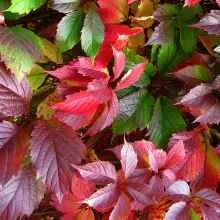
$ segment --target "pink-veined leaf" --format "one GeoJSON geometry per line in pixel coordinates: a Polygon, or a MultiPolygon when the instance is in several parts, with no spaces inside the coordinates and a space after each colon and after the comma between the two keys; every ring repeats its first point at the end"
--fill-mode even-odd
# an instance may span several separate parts
{"type": "Polygon", "coordinates": [[[60,121],[66,124],[71,127],[72,127],[73,130],[77,130],[88,125],[89,124],[91,120],[93,115],[85,114],[81,115],[77,115],[71,114],[61,111],[56,111],[54,115],[55,118],[60,121]]]}
{"type": "Polygon", "coordinates": [[[109,211],[116,203],[118,199],[119,195],[119,193],[115,184],[108,184],[106,187],[102,188],[97,191],[84,201],[84,203],[88,204],[91,208],[92,207],[98,211],[102,212],[109,211]]]}
{"type": "Polygon", "coordinates": [[[79,172],[82,177],[89,181],[91,181],[97,184],[102,184],[102,185],[117,181],[116,180],[116,176],[117,177],[115,168],[110,162],[102,161],[98,161],[96,162],[88,163],[88,164],[80,166],[73,165],[74,168],[79,172]]]}
{"type": "Polygon", "coordinates": [[[143,73],[145,69],[146,64],[145,63],[142,63],[138,64],[126,73],[118,83],[116,89],[116,91],[126,88],[137,82],[143,73]]]}
{"type": "Polygon", "coordinates": [[[129,216],[131,209],[130,205],[130,201],[128,197],[125,193],[122,193],[119,198],[115,206],[110,215],[109,220],[125,219],[129,216]]]}
{"type": "Polygon", "coordinates": [[[121,150],[121,163],[123,171],[124,171],[125,177],[126,178],[130,177],[133,173],[136,168],[138,160],[137,159],[137,155],[134,150],[132,145],[125,140],[124,143],[124,144],[121,150]]]}
{"type": "Polygon", "coordinates": [[[3,121],[0,125],[0,171],[1,169],[0,176],[0,183],[4,183],[8,181],[12,176],[17,174],[17,173],[20,169],[26,153],[27,153],[28,149],[28,136],[24,130],[23,128],[17,126],[17,125],[10,123],[12,122],[3,121]]]}
{"type": "Polygon", "coordinates": [[[40,181],[36,179],[34,172],[31,168],[26,168],[20,171],[17,176],[13,176],[0,190],[0,219],[14,220],[25,215],[30,216],[35,209],[36,209],[43,198],[44,194],[44,187],[40,181]]]}
{"type": "Polygon", "coordinates": [[[31,151],[32,161],[33,165],[36,167],[38,175],[46,185],[49,191],[54,192],[57,196],[60,202],[65,192],[69,191],[71,184],[72,173],[71,170],[71,164],[79,164],[84,156],[85,150],[85,146],[79,138],[75,135],[73,131],[70,127],[57,122],[49,121],[51,122],[38,121],[35,126],[33,131],[31,135],[32,137],[32,147],[31,151]]]}
{"type": "Polygon", "coordinates": [[[166,152],[160,149],[157,149],[153,151],[148,151],[148,158],[150,167],[154,172],[158,172],[159,169],[163,167],[164,167],[165,163],[166,165],[167,156],[166,152]]]}
{"type": "Polygon", "coordinates": [[[0,112],[5,116],[20,116],[27,113],[29,104],[32,94],[31,89],[25,80],[20,81],[19,83],[11,73],[7,71],[3,65],[0,65],[0,112]]]}
{"type": "Polygon", "coordinates": [[[199,22],[192,26],[203,30],[208,32],[210,34],[220,35],[220,10],[211,10],[210,13],[206,14],[199,22]]]}
{"type": "Polygon", "coordinates": [[[122,73],[125,67],[125,63],[126,59],[124,53],[121,51],[119,51],[113,48],[114,64],[113,70],[114,74],[114,76],[113,80],[118,79],[122,73]]]}
{"type": "Polygon", "coordinates": [[[127,187],[127,190],[128,192],[134,200],[142,204],[148,205],[152,203],[152,199],[146,194],[146,190],[147,190],[148,193],[148,188],[146,189],[146,187],[143,187],[145,185],[142,183],[141,182],[142,186],[142,187],[138,186],[127,187]]]}
{"type": "Polygon", "coordinates": [[[53,105],[53,109],[71,113],[76,114],[85,114],[94,113],[100,104],[104,103],[108,101],[112,98],[112,90],[107,88],[103,88],[105,89],[101,89],[94,91],[83,91],[69,95],[66,96],[66,100],[64,102],[53,105]]]}

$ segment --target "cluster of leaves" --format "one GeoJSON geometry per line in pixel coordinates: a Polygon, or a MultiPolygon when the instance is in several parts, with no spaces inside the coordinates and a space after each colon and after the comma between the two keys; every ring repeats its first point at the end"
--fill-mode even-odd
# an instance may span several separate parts
{"type": "MultiPolygon", "coordinates": [[[[138,219],[157,220],[220,219],[220,197],[219,193],[220,173],[220,99],[220,48],[220,10],[216,8],[208,9],[199,1],[185,0],[185,4],[161,4],[157,1],[147,0],[0,0],[0,170],[0,219],[12,220],[37,214],[38,206],[42,207],[49,195],[49,201],[46,206],[53,207],[62,219],[92,220],[96,219],[125,220],[138,219]]],[[[220,4],[217,0],[215,7],[220,4]]]]}

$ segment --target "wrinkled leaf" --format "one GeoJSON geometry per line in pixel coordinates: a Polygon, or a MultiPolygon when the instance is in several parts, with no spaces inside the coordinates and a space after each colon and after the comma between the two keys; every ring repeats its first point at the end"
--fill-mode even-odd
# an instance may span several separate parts
{"type": "Polygon", "coordinates": [[[25,215],[29,217],[32,213],[38,206],[43,198],[44,194],[44,190],[43,186],[40,181],[36,179],[33,169],[29,168],[25,168],[19,172],[17,176],[12,177],[0,190],[0,219],[14,220],[25,215]]]}
{"type": "Polygon", "coordinates": [[[31,135],[32,139],[31,143],[32,143],[31,155],[33,164],[36,167],[38,175],[46,185],[49,191],[55,193],[60,201],[61,201],[64,194],[66,192],[70,189],[71,183],[72,174],[71,169],[71,164],[79,164],[84,156],[85,147],[81,140],[76,136],[71,128],[65,125],[59,123],[53,122],[38,121],[34,128],[31,135]]]}

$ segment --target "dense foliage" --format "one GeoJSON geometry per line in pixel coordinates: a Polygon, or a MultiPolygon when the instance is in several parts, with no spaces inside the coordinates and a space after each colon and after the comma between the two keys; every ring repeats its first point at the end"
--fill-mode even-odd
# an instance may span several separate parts
{"type": "Polygon", "coordinates": [[[130,0],[0,0],[0,193],[0,220],[32,219],[93,220],[97,219],[110,220],[216,220],[220,219],[220,98],[220,1],[187,0],[183,1],[130,0]]]}

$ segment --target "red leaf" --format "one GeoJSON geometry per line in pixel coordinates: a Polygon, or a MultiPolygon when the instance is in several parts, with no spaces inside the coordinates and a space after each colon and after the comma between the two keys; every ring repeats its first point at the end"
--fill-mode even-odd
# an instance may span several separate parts
{"type": "Polygon", "coordinates": [[[113,25],[109,24],[105,26],[105,32],[104,41],[97,56],[96,57],[95,62],[98,66],[102,67],[106,67],[108,64],[113,55],[113,53],[112,48],[116,48],[117,50],[121,50],[127,45],[129,36],[134,36],[143,32],[143,28],[137,27],[131,28],[125,25],[113,25]]]}
{"type": "Polygon", "coordinates": [[[53,109],[61,111],[68,112],[74,114],[90,114],[95,113],[99,105],[108,101],[112,98],[112,90],[107,88],[103,88],[105,89],[101,89],[93,91],[83,91],[69,95],[66,96],[66,100],[62,103],[54,104],[53,109]]]}
{"type": "Polygon", "coordinates": [[[179,141],[171,148],[167,155],[166,168],[170,169],[174,171],[178,171],[181,166],[185,160],[185,149],[184,145],[182,141],[179,141]]]}
{"type": "Polygon", "coordinates": [[[193,25],[192,26],[203,30],[208,32],[210,34],[220,35],[220,10],[211,10],[210,13],[206,14],[199,22],[193,25]]]}
{"type": "Polygon", "coordinates": [[[60,201],[62,198],[65,192],[69,191],[71,184],[71,179],[72,175],[71,168],[71,164],[79,164],[84,156],[85,147],[81,140],[76,136],[71,128],[65,125],[59,123],[53,122],[38,121],[33,130],[32,134],[32,149],[31,151],[32,161],[34,165],[37,169],[38,175],[46,185],[49,190],[50,191],[55,193],[60,201]]]}
{"type": "Polygon", "coordinates": [[[200,4],[198,3],[202,0],[185,0],[185,4],[183,5],[190,7],[192,7],[198,4],[200,4]]]}
{"type": "Polygon", "coordinates": [[[119,106],[118,99],[115,93],[113,93],[113,95],[112,99],[108,105],[106,104],[105,108],[104,109],[100,115],[91,126],[88,130],[86,134],[90,135],[91,136],[96,134],[97,132],[102,130],[107,127],[111,125],[113,121],[116,117],[119,111],[119,106]]]}
{"type": "Polygon", "coordinates": [[[29,169],[31,168],[20,171],[17,176],[12,177],[0,190],[0,219],[14,220],[25,215],[30,216],[31,214],[38,206],[43,197],[44,191],[43,193],[43,188],[42,184],[38,181],[36,179],[32,169],[29,169]]]}
{"type": "Polygon", "coordinates": [[[82,216],[83,212],[85,212],[90,209],[86,209],[86,210],[81,207],[82,201],[86,198],[91,195],[91,194],[95,189],[94,185],[81,178],[80,176],[74,175],[73,179],[72,177],[72,182],[71,191],[64,195],[63,199],[61,203],[57,200],[56,196],[52,197],[52,199],[53,199],[51,204],[57,208],[60,212],[64,213],[64,216],[62,216],[62,220],[71,220],[77,216],[78,218],[78,215],[82,216]]]}
{"type": "Polygon", "coordinates": [[[175,144],[180,141],[183,141],[186,153],[185,160],[182,167],[179,171],[178,174],[179,178],[189,181],[195,180],[203,171],[205,158],[205,153],[202,138],[200,133],[199,130],[195,129],[195,130],[188,132],[181,132],[173,135],[170,141],[169,146],[173,146],[175,144]]]}
{"type": "Polygon", "coordinates": [[[98,0],[99,7],[100,7],[98,11],[103,20],[104,23],[118,23],[122,22],[127,19],[128,15],[128,0],[119,0],[121,1],[115,0],[98,0]]]}
{"type": "Polygon", "coordinates": [[[13,75],[8,72],[7,71],[1,64],[0,67],[0,112],[5,116],[20,116],[27,113],[30,100],[32,95],[31,88],[30,88],[25,80],[23,80],[20,82],[17,81],[13,75]]]}
{"type": "Polygon", "coordinates": [[[0,123],[0,171],[1,169],[0,178],[0,182],[3,183],[7,182],[12,176],[17,174],[17,173],[21,167],[23,161],[28,149],[28,137],[26,133],[23,129],[23,128],[17,126],[9,122],[3,121],[5,122],[0,123]]]}
{"type": "Polygon", "coordinates": [[[116,90],[116,91],[126,88],[130,86],[139,80],[139,79],[143,73],[145,69],[145,63],[142,63],[138,64],[126,73],[122,78],[117,85],[116,90]]]}
{"type": "Polygon", "coordinates": [[[204,187],[208,187],[213,188],[215,189],[220,181],[220,171],[219,173],[220,167],[220,159],[219,155],[217,155],[213,148],[209,145],[206,145],[206,157],[204,169],[202,186],[204,187]]]}
{"type": "Polygon", "coordinates": [[[85,165],[79,166],[73,165],[74,168],[77,169],[82,177],[89,181],[91,181],[97,184],[102,185],[107,184],[113,182],[115,182],[117,177],[115,168],[110,162],[100,161],[96,161],[98,162],[93,162],[85,165]]]}

